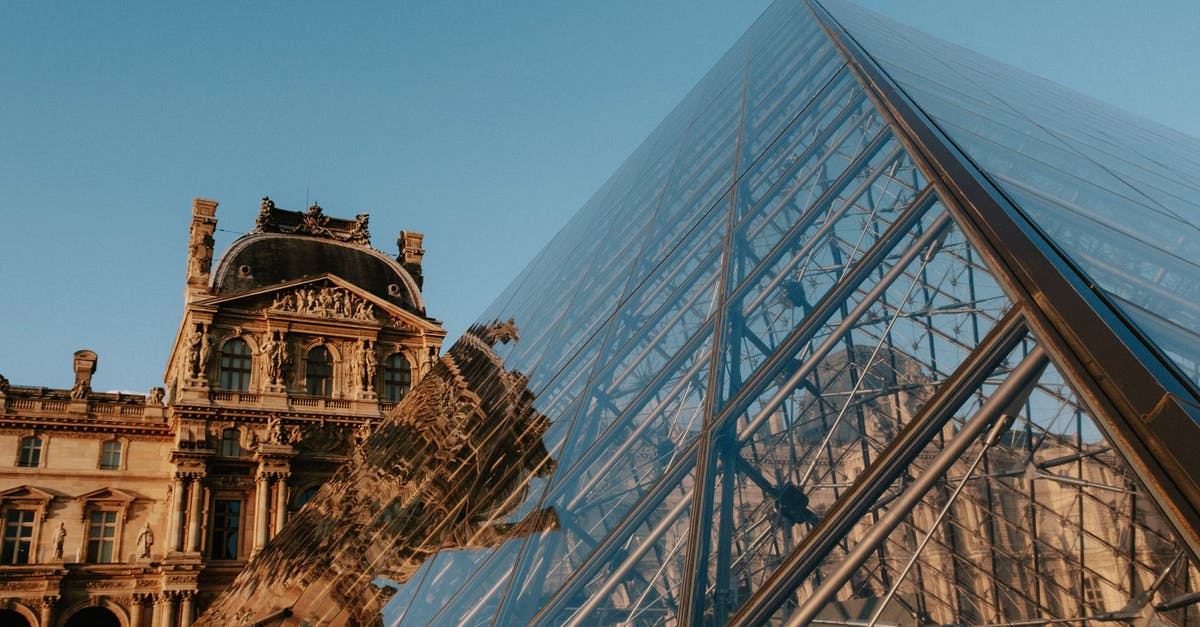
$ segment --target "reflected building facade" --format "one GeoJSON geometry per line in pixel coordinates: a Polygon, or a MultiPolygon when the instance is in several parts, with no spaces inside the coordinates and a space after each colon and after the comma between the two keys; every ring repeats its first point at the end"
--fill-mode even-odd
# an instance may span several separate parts
{"type": "Polygon", "coordinates": [[[251,565],[207,620],[296,624],[635,625],[897,625],[1101,623],[1200,625],[1200,457],[1200,142],[835,0],[779,0],[764,14],[493,304],[410,399],[401,403],[357,456],[266,552],[272,559],[251,565]],[[451,408],[449,387],[510,404],[462,414],[417,399],[438,397],[451,408]],[[481,342],[500,320],[515,321],[520,341],[481,342]],[[493,448],[489,430],[523,433],[506,453],[493,448]],[[427,441],[413,435],[422,421],[437,423],[441,439],[427,441]]]}

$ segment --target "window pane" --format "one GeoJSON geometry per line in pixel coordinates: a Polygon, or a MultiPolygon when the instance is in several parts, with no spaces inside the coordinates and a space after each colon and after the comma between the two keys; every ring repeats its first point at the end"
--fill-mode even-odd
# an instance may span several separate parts
{"type": "Polygon", "coordinates": [[[121,459],[122,447],[121,442],[116,441],[103,442],[100,469],[105,470],[118,470],[121,466],[121,459]]]}
{"type": "Polygon", "coordinates": [[[23,467],[37,467],[40,462],[41,442],[40,438],[34,437],[27,437],[22,439],[19,456],[18,466],[23,467]]]}
{"type": "Polygon", "coordinates": [[[240,517],[240,500],[223,500],[219,499],[214,502],[213,519],[213,535],[211,545],[211,558],[216,559],[238,559],[238,532],[240,517]]]}
{"type": "Polygon", "coordinates": [[[2,549],[0,556],[0,563],[7,564],[30,564],[31,541],[33,530],[34,512],[29,510],[11,510],[6,513],[2,549]]]}
{"type": "Polygon", "coordinates": [[[333,367],[331,357],[327,349],[321,345],[309,351],[306,361],[306,393],[315,396],[330,396],[332,392],[333,367]]]}
{"type": "Polygon", "coordinates": [[[219,385],[222,389],[236,391],[247,391],[252,365],[251,353],[247,344],[244,340],[235,338],[225,343],[222,348],[221,356],[219,385]]]}
{"type": "Polygon", "coordinates": [[[115,544],[117,512],[106,511],[91,512],[89,517],[87,551],[87,561],[95,563],[109,563],[113,561],[113,555],[115,544]]]}
{"type": "Polygon", "coordinates": [[[400,354],[393,354],[386,360],[384,372],[384,398],[389,401],[398,401],[406,395],[411,388],[412,379],[410,366],[407,360],[400,354]]]}

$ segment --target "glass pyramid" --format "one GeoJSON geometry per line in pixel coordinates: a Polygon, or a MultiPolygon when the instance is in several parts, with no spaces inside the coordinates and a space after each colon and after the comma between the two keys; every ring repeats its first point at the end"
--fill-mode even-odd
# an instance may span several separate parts
{"type": "Polygon", "coordinates": [[[951,625],[1083,623],[1200,625],[1200,142],[835,0],[779,0],[745,34],[358,450],[357,454],[201,618],[209,624],[287,620],[313,624],[496,625],[691,624],[951,625]]]}

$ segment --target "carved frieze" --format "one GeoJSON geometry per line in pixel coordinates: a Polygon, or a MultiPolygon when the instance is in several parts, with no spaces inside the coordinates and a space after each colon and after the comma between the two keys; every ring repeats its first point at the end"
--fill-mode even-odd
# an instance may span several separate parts
{"type": "Polygon", "coordinates": [[[318,287],[314,288],[300,287],[277,296],[271,306],[271,310],[323,318],[336,318],[354,320],[375,321],[374,306],[363,298],[345,289],[336,287],[318,287]]]}

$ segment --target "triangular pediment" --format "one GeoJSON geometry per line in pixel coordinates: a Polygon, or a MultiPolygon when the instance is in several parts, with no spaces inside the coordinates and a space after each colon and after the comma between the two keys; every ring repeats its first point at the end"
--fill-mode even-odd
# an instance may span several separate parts
{"type": "Polygon", "coordinates": [[[76,498],[80,501],[118,501],[126,504],[138,498],[137,495],[118,488],[109,487],[105,487],[82,494],[76,498]]]}
{"type": "Polygon", "coordinates": [[[17,486],[0,492],[0,500],[19,499],[50,501],[55,495],[39,488],[27,485],[17,486]]]}
{"type": "Polygon", "coordinates": [[[196,304],[202,307],[260,310],[268,315],[296,316],[308,318],[385,324],[425,331],[441,329],[437,323],[417,315],[333,274],[327,273],[253,290],[235,295],[210,299],[196,304]]]}

